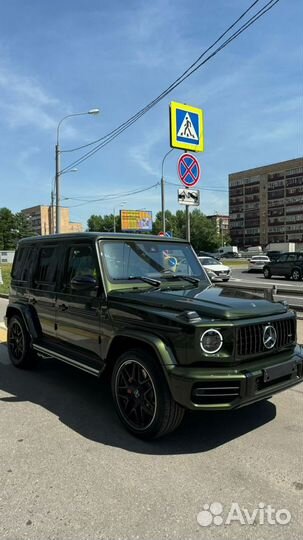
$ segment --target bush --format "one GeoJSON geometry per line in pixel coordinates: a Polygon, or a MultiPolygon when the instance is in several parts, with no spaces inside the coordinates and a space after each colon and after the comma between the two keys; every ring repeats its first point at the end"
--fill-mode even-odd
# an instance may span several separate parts
{"type": "Polygon", "coordinates": [[[1,271],[2,275],[3,285],[0,284],[0,293],[3,293],[8,294],[9,292],[11,277],[10,275],[11,273],[12,264],[8,264],[2,263],[0,266],[1,271]]]}

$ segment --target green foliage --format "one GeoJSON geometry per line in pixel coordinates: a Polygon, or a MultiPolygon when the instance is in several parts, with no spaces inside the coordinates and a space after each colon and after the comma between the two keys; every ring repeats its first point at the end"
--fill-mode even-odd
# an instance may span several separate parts
{"type": "Polygon", "coordinates": [[[11,276],[10,277],[12,265],[7,263],[2,263],[0,267],[1,269],[2,279],[3,283],[2,286],[0,283],[0,293],[4,294],[8,294],[10,286],[11,276]]]}
{"type": "MultiPolygon", "coordinates": [[[[191,243],[196,251],[216,251],[220,245],[220,239],[217,233],[215,224],[210,220],[199,210],[195,208],[190,214],[191,243]]],[[[185,238],[186,234],[185,211],[179,210],[173,215],[170,211],[165,211],[166,225],[166,231],[171,231],[174,237],[185,238]]],[[[158,234],[162,229],[162,212],[157,213],[155,221],[153,225],[153,233],[158,234]]]]}
{"type": "MultiPolygon", "coordinates": [[[[210,220],[199,210],[196,209],[190,212],[191,230],[191,243],[196,251],[216,251],[220,245],[220,239],[217,233],[215,224],[210,220]]],[[[174,237],[185,238],[186,234],[185,211],[180,209],[174,214],[168,210],[165,212],[166,224],[166,231],[171,231],[174,237]]],[[[114,215],[110,214],[105,216],[97,215],[92,215],[88,221],[88,231],[113,232],[114,215]]],[[[162,229],[162,215],[159,211],[153,224],[153,234],[158,234],[162,229]]],[[[120,233],[121,229],[120,216],[116,215],[116,231],[120,233]]]]}
{"type": "Polygon", "coordinates": [[[15,214],[10,210],[6,208],[0,208],[0,250],[11,250],[15,249],[17,243],[20,238],[22,238],[34,235],[34,233],[29,222],[24,214],[20,213],[15,214]]]}
{"type": "MultiPolygon", "coordinates": [[[[102,216],[100,215],[92,215],[88,220],[88,231],[107,232],[113,232],[114,228],[114,214],[102,216]]],[[[115,219],[116,225],[116,232],[121,232],[121,224],[120,215],[116,215],[115,219]]]]}

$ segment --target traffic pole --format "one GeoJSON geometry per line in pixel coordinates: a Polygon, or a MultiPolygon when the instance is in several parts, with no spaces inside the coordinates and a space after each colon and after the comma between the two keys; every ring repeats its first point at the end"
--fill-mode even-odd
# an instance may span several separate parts
{"type": "Polygon", "coordinates": [[[190,241],[190,236],[191,238],[190,231],[190,218],[189,205],[186,205],[185,211],[186,225],[186,239],[189,243],[190,241]]]}
{"type": "Polygon", "coordinates": [[[57,142],[55,151],[56,165],[56,173],[55,177],[56,193],[56,232],[57,234],[61,232],[61,206],[60,208],[61,200],[61,194],[60,189],[61,191],[60,180],[60,150],[59,145],[57,142]]]}

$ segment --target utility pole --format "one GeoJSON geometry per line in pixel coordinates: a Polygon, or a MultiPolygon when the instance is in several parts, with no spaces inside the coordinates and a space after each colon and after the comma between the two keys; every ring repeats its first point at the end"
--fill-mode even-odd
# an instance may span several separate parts
{"type": "Polygon", "coordinates": [[[68,118],[79,116],[87,115],[95,115],[99,113],[99,109],[91,109],[86,112],[75,113],[64,116],[60,121],[57,126],[57,134],[55,150],[55,174],[56,196],[56,234],[61,233],[61,194],[60,177],[62,173],[60,166],[60,157],[59,136],[59,132],[62,122],[68,118]]]}
{"type": "Polygon", "coordinates": [[[57,143],[55,148],[56,170],[55,176],[56,196],[56,233],[60,233],[61,231],[61,210],[60,206],[61,202],[61,196],[60,175],[60,148],[58,142],[57,143]]]}
{"type": "Polygon", "coordinates": [[[55,230],[54,223],[54,192],[52,189],[51,194],[51,203],[50,220],[50,233],[53,234],[54,234],[55,230]]]}
{"type": "Polygon", "coordinates": [[[55,149],[56,170],[55,173],[55,181],[56,203],[56,233],[62,232],[61,231],[61,210],[60,206],[61,202],[61,196],[60,175],[60,148],[58,143],[57,142],[55,149]]]}
{"type": "Polygon", "coordinates": [[[162,224],[162,230],[164,234],[166,231],[165,207],[165,188],[164,169],[164,163],[166,159],[166,158],[174,149],[175,148],[171,148],[165,155],[163,158],[162,163],[161,187],[161,204],[162,224]]]}

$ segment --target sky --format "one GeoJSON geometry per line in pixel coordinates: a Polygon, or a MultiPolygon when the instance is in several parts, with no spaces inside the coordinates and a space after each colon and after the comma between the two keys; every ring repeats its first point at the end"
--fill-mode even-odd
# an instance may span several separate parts
{"type": "MultiPolygon", "coordinates": [[[[251,4],[253,0],[192,0],[186,3],[179,0],[111,0],[53,0],[49,2],[37,0],[2,2],[0,24],[0,206],[8,207],[14,212],[39,204],[49,204],[55,172],[55,148],[57,124],[64,116],[100,107],[100,115],[86,115],[65,119],[60,128],[61,165],[63,169],[82,155],[85,150],[66,152],[104,136],[155,98],[167,87],[251,4]]],[[[92,157],[80,164],[77,171],[61,175],[63,204],[70,207],[71,220],[82,222],[85,228],[90,215],[118,212],[120,208],[152,210],[154,214],[161,209],[160,185],[139,194],[127,196],[126,192],[148,188],[160,182],[162,159],[170,148],[169,133],[169,105],[172,100],[203,108],[205,116],[205,152],[197,154],[201,169],[200,192],[202,213],[228,213],[228,173],[303,156],[302,122],[303,82],[302,0],[280,0],[274,8],[172,92],[131,127],[92,157]]],[[[175,149],[165,160],[164,175],[170,183],[166,188],[166,207],[173,212],[180,208],[177,202],[178,177],[177,162],[181,152],[175,149]]],[[[263,6],[267,0],[259,0],[258,6],[263,6]]]]}

